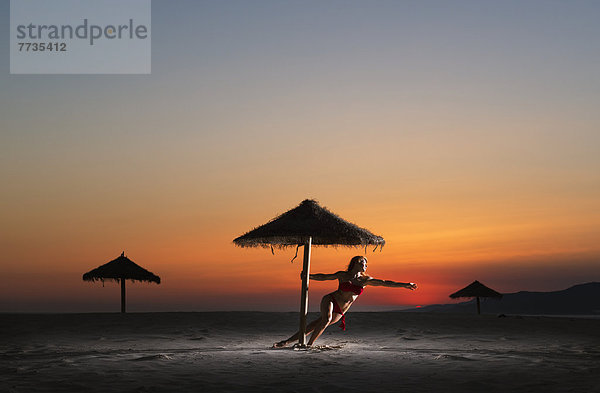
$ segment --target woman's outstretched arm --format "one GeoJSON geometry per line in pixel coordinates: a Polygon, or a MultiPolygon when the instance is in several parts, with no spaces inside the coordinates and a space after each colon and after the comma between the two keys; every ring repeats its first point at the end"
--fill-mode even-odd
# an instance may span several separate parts
{"type": "MultiPolygon", "coordinates": [[[[344,272],[342,271],[338,271],[338,272],[330,274],[317,273],[315,274],[310,274],[310,279],[318,281],[334,280],[339,278],[339,274],[344,272]]],[[[304,277],[305,273],[301,271],[301,277],[304,277]]]]}
{"type": "Polygon", "coordinates": [[[407,283],[397,282],[389,280],[374,279],[370,277],[366,280],[365,285],[378,286],[389,287],[400,288],[404,288],[412,290],[415,290],[418,286],[414,283],[407,283]]]}

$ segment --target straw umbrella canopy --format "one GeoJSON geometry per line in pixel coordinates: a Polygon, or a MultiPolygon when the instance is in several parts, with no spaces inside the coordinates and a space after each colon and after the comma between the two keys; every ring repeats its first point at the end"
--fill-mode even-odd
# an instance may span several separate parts
{"type": "Polygon", "coordinates": [[[119,257],[84,274],[83,281],[98,281],[113,280],[121,283],[121,312],[125,313],[126,306],[125,297],[125,280],[139,281],[144,282],[154,282],[160,285],[160,277],[141,267],[125,256],[123,252],[119,257]]]}
{"type": "Polygon", "coordinates": [[[265,224],[258,227],[235,239],[234,244],[241,247],[269,247],[284,248],[292,246],[303,246],[304,250],[303,271],[307,273],[302,281],[300,323],[300,344],[305,344],[306,316],[308,309],[308,287],[310,271],[310,253],[312,245],[329,246],[365,247],[371,244],[381,248],[385,243],[383,237],[375,235],[369,231],[345,220],[318,204],[315,200],[306,199],[296,207],[276,217],[265,224]]]}
{"type": "Polygon", "coordinates": [[[475,297],[477,300],[477,311],[480,315],[480,298],[483,297],[496,298],[500,299],[504,295],[484,285],[478,281],[474,281],[474,282],[462,289],[448,296],[451,298],[468,298],[475,297]]]}

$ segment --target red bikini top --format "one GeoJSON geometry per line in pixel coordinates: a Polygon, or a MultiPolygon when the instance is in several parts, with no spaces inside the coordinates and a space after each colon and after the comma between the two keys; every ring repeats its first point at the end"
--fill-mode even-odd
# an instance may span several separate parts
{"type": "Polygon", "coordinates": [[[339,286],[338,290],[340,290],[346,292],[352,292],[357,295],[361,295],[364,290],[364,288],[360,286],[352,284],[351,282],[344,282],[339,284],[339,286]]]}

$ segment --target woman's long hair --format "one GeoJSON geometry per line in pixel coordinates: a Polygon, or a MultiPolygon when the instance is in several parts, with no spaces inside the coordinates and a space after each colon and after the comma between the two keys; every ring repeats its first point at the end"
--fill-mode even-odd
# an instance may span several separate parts
{"type": "Polygon", "coordinates": [[[359,256],[354,256],[350,261],[348,266],[347,271],[351,271],[354,268],[355,264],[363,260],[366,262],[367,260],[367,258],[363,256],[357,255],[359,256]]]}

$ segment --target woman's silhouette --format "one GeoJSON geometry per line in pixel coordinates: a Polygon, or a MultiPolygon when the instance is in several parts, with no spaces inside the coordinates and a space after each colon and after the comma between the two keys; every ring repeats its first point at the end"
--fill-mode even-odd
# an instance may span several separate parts
{"type": "MultiPolygon", "coordinates": [[[[329,274],[310,274],[310,279],[319,281],[334,280],[339,280],[339,286],[337,290],[324,296],[321,301],[320,308],[321,313],[320,317],[307,325],[306,330],[306,334],[312,334],[307,345],[310,347],[329,325],[333,324],[341,320],[340,327],[345,331],[345,314],[353,303],[363,291],[365,286],[385,286],[383,287],[406,288],[412,290],[416,289],[417,285],[413,283],[404,283],[387,280],[375,279],[365,274],[367,267],[367,258],[360,256],[355,256],[350,261],[347,270],[329,274]]],[[[300,333],[298,332],[287,339],[274,344],[274,347],[283,347],[297,341],[300,333]]],[[[304,278],[304,271],[300,274],[304,278]]]]}

